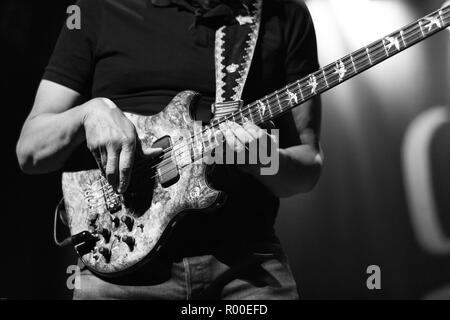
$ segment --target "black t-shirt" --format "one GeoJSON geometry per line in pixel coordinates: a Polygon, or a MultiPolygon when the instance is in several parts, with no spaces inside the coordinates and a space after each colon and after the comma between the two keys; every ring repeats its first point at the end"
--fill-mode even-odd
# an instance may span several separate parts
{"type": "MultiPolygon", "coordinates": [[[[195,14],[178,6],[155,7],[150,0],[80,0],[77,4],[81,10],[81,29],[70,30],[64,25],[43,78],[68,87],[90,98],[99,97],[110,98],[124,111],[148,114],[154,114],[162,110],[178,92],[189,89],[203,94],[202,104],[214,103],[215,91],[214,39],[215,29],[193,23],[195,14]]],[[[294,1],[265,0],[263,6],[263,17],[257,46],[243,96],[244,101],[250,102],[318,69],[316,41],[312,20],[305,5],[294,1]]],[[[274,239],[273,226],[279,202],[264,186],[251,177],[231,169],[225,178],[237,182],[226,191],[229,195],[225,207],[217,213],[204,218],[201,214],[186,220],[184,229],[189,231],[190,239],[200,232],[199,245],[213,239],[232,234],[253,240],[274,239]]]]}

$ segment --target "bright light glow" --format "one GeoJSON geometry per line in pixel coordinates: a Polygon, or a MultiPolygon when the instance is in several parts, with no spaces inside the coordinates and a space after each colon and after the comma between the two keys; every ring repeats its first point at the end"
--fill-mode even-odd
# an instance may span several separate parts
{"type": "MultiPolygon", "coordinates": [[[[317,1],[311,0],[307,2],[319,28],[324,28],[323,24],[327,25],[326,33],[338,33],[346,39],[347,45],[356,49],[393,31],[413,21],[418,17],[413,18],[407,4],[401,1],[383,1],[361,0],[325,0],[317,1]]],[[[327,41],[331,38],[329,35],[327,41]]]]}
{"type": "MultiPolygon", "coordinates": [[[[318,40],[319,56],[321,65],[325,65],[378,39],[402,27],[419,18],[418,13],[413,11],[408,3],[404,1],[341,0],[308,0],[307,4],[314,21],[318,40]]],[[[376,96],[381,108],[390,108],[394,105],[410,106],[417,109],[416,99],[422,95],[421,91],[426,89],[426,84],[423,76],[426,72],[426,62],[425,51],[415,47],[385,62],[379,66],[331,92],[329,96],[333,104],[338,103],[340,112],[344,114],[350,126],[355,119],[355,107],[365,102],[356,100],[357,92],[370,88],[371,93],[376,96]]],[[[394,112],[400,117],[412,111],[408,108],[395,108],[394,112]]],[[[394,116],[391,121],[396,121],[394,116]]]]}

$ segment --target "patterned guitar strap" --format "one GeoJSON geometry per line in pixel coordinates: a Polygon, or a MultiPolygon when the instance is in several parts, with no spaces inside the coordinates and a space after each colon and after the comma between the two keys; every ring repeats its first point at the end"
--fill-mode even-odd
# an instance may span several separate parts
{"type": "MultiPolygon", "coordinates": [[[[216,31],[215,41],[216,97],[213,109],[214,119],[219,119],[240,109],[243,105],[241,98],[248,75],[258,38],[261,20],[262,0],[255,0],[253,1],[242,1],[245,3],[250,3],[247,7],[247,16],[241,15],[235,17],[238,23],[228,26],[223,26],[216,31]]],[[[230,282],[249,270],[255,270],[259,271],[261,260],[260,258],[244,250],[244,254],[240,252],[238,262],[233,267],[223,273],[201,292],[197,295],[193,295],[193,299],[199,299],[204,300],[220,298],[221,293],[226,284],[230,282]]]]}
{"type": "Polygon", "coordinates": [[[247,13],[236,16],[237,23],[229,26],[223,26],[216,31],[215,38],[215,61],[216,83],[216,97],[212,112],[215,120],[238,110],[243,106],[242,93],[246,82],[253,57],[259,33],[261,18],[262,4],[262,0],[255,0],[253,1],[243,1],[247,13]]]}

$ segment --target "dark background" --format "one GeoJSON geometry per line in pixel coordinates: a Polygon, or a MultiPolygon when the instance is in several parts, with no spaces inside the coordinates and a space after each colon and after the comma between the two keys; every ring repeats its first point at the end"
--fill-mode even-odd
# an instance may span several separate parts
{"type": "MultiPolygon", "coordinates": [[[[421,228],[413,225],[406,195],[402,159],[402,148],[406,131],[414,119],[436,106],[449,106],[450,33],[444,32],[363,75],[324,95],[323,136],[326,164],[321,181],[312,193],[283,200],[277,227],[290,259],[298,284],[301,297],[305,299],[389,299],[422,298],[450,285],[450,239],[450,198],[450,124],[444,125],[436,133],[430,151],[436,211],[446,245],[443,250],[433,250],[433,245],[418,236],[421,228]],[[373,264],[380,266],[382,274],[382,290],[371,291],[366,288],[366,268],[373,264]]],[[[63,299],[72,297],[66,286],[66,268],[77,260],[70,249],[59,249],[52,243],[53,211],[61,196],[59,174],[27,176],[20,172],[15,156],[15,146],[22,124],[32,105],[35,92],[65,17],[66,7],[74,1],[53,1],[1,0],[0,6],[1,62],[1,92],[3,141],[3,192],[1,228],[0,298],[63,299]]],[[[311,0],[309,4],[317,29],[321,62],[325,64],[375,39],[370,30],[380,31],[380,36],[438,8],[442,1],[396,1],[348,0],[344,6],[358,5],[379,6],[379,11],[358,11],[363,18],[348,17],[348,8],[337,7],[336,2],[311,0]],[[377,14],[383,19],[374,19],[377,14]]],[[[450,297],[444,291],[440,296],[450,297]]],[[[432,231],[424,230],[425,236],[432,231]]]]}

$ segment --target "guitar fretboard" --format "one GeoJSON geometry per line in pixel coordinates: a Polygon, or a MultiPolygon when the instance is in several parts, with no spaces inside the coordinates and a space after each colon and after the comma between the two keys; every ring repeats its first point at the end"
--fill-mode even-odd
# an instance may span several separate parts
{"type": "Polygon", "coordinates": [[[259,124],[269,121],[283,114],[293,108],[363,72],[406,49],[443,30],[450,26],[450,6],[448,5],[436,11],[352,53],[285,87],[250,104],[228,116],[212,121],[210,126],[215,127],[221,122],[228,120],[241,124],[247,121],[259,124]]]}

